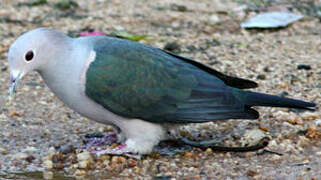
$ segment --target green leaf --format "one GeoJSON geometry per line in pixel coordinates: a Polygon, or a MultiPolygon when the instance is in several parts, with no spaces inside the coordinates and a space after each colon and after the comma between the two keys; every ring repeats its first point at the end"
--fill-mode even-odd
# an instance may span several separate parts
{"type": "Polygon", "coordinates": [[[35,0],[31,2],[30,5],[31,6],[36,6],[43,5],[47,3],[47,0],[35,0]]]}
{"type": "Polygon", "coordinates": [[[47,4],[47,0],[32,0],[34,1],[24,2],[20,2],[16,5],[19,6],[30,6],[28,7],[34,6],[38,6],[42,5],[47,4]]]}
{"type": "Polygon", "coordinates": [[[69,9],[73,7],[78,7],[78,5],[75,1],[71,0],[60,0],[60,1],[54,4],[54,8],[55,7],[61,10],[65,10],[69,9]]]}
{"type": "Polygon", "coordinates": [[[133,41],[137,41],[144,40],[148,41],[147,37],[149,36],[147,35],[138,35],[134,34],[124,31],[116,31],[112,33],[114,34],[113,35],[120,38],[129,40],[133,41]]]}

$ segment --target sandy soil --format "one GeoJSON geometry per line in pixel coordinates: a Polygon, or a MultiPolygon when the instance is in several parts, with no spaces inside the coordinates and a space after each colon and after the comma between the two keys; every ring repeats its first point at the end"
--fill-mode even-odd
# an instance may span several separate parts
{"type": "Polygon", "coordinates": [[[174,0],[137,1],[105,0],[77,1],[78,7],[74,5],[65,9],[59,9],[54,1],[49,1],[45,4],[32,7],[28,1],[17,1],[1,0],[0,5],[0,69],[1,73],[0,78],[0,179],[109,179],[263,179],[321,179],[321,113],[319,109],[314,112],[306,112],[277,108],[257,108],[261,114],[260,119],[252,121],[246,120],[234,120],[223,122],[187,126],[180,131],[217,139],[226,145],[239,145],[246,140],[248,134],[263,134],[271,138],[270,144],[266,149],[282,153],[282,156],[276,154],[252,152],[244,153],[224,153],[214,152],[209,148],[205,150],[194,148],[171,156],[162,154],[156,152],[139,160],[126,157],[105,155],[98,158],[77,147],[83,145],[83,139],[86,134],[98,132],[105,133],[111,131],[110,127],[99,124],[82,117],[63,105],[45,85],[37,73],[28,74],[21,83],[14,104],[6,106],[9,81],[9,71],[7,61],[8,46],[22,33],[35,28],[44,26],[58,29],[73,36],[91,29],[101,31],[107,34],[124,30],[134,34],[149,35],[147,40],[140,41],[163,49],[168,43],[177,42],[173,49],[179,54],[191,57],[225,73],[254,80],[260,84],[256,91],[280,95],[315,102],[320,109],[321,95],[321,63],[320,59],[321,43],[321,29],[320,20],[313,14],[315,6],[309,6],[303,3],[295,6],[287,1],[277,4],[254,4],[250,1],[240,4],[233,1],[205,0],[193,1],[174,0]],[[303,13],[306,17],[286,28],[274,30],[245,30],[240,28],[241,22],[263,10],[290,9],[297,13],[303,13]],[[298,69],[303,64],[311,68],[298,69]]]}

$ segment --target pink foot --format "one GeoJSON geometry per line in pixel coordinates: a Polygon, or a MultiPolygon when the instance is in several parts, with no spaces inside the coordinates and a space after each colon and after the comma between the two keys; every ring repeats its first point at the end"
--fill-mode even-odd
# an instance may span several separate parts
{"type": "Polygon", "coordinates": [[[92,137],[85,137],[84,140],[83,140],[86,145],[85,146],[86,150],[87,149],[93,146],[100,146],[107,145],[111,145],[115,143],[117,143],[117,134],[115,133],[111,133],[109,134],[108,134],[104,136],[100,137],[96,136],[92,137]]]}
{"type": "Polygon", "coordinates": [[[89,150],[89,152],[97,155],[98,156],[105,154],[118,155],[122,155],[133,158],[137,159],[141,159],[141,155],[130,153],[132,152],[128,151],[127,146],[126,144],[121,144],[114,148],[106,147],[106,149],[98,148],[97,148],[93,150],[89,150]]]}
{"type": "Polygon", "coordinates": [[[141,157],[140,155],[131,153],[128,149],[126,144],[121,144],[114,148],[111,148],[111,144],[112,145],[118,142],[118,135],[115,133],[111,133],[104,136],[100,134],[91,134],[86,136],[83,140],[85,144],[82,148],[87,150],[89,152],[94,154],[98,156],[105,154],[118,155],[122,155],[133,158],[138,159],[142,158],[141,157]]]}

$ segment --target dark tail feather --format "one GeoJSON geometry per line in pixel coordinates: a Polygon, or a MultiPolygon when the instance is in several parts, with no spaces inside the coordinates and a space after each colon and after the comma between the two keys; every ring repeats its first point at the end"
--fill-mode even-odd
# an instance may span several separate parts
{"type": "Polygon", "coordinates": [[[314,110],[310,108],[316,106],[316,104],[315,103],[298,100],[271,95],[260,93],[247,91],[237,90],[237,97],[239,97],[243,102],[245,104],[248,106],[262,106],[281,107],[294,108],[301,109],[314,110]]]}

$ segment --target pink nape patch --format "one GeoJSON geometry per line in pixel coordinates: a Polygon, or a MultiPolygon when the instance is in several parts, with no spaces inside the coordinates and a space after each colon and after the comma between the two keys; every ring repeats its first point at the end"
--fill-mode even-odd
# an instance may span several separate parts
{"type": "Polygon", "coordinates": [[[94,31],[92,32],[80,32],[80,36],[93,36],[106,35],[102,32],[98,31],[94,31]]]}

